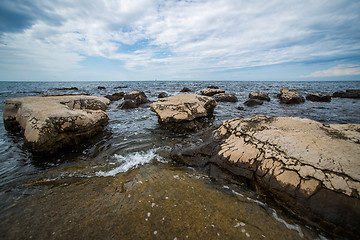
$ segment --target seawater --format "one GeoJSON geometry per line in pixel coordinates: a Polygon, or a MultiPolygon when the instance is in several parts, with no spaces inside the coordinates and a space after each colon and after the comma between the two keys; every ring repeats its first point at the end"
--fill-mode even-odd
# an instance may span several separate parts
{"type": "MultiPolygon", "coordinates": [[[[159,127],[156,115],[146,106],[130,110],[121,110],[117,108],[120,102],[112,102],[107,110],[110,120],[103,132],[82,144],[51,157],[34,156],[23,148],[23,138],[21,133],[7,132],[2,121],[0,123],[0,238],[5,239],[66,239],[70,238],[135,239],[249,239],[316,239],[324,238],[327,234],[311,227],[285,212],[267,196],[262,195],[244,184],[236,184],[209,178],[205,170],[188,168],[173,162],[168,155],[174,146],[184,145],[189,141],[196,142],[197,136],[193,134],[175,134],[159,127]]],[[[236,103],[218,103],[210,127],[219,126],[223,121],[237,117],[246,118],[261,114],[271,116],[287,116],[308,118],[325,123],[360,123],[360,100],[335,98],[329,103],[320,103],[307,101],[303,104],[287,105],[280,104],[276,96],[283,86],[298,90],[304,96],[308,93],[326,93],[331,94],[336,91],[360,88],[360,82],[233,82],[229,81],[213,82],[190,81],[186,82],[132,81],[130,82],[0,82],[0,110],[2,114],[5,100],[9,98],[66,92],[77,94],[82,93],[100,96],[122,91],[143,90],[150,101],[156,101],[159,92],[166,92],[169,96],[178,94],[183,87],[188,87],[196,93],[210,85],[216,85],[230,93],[235,94],[240,101],[236,103]],[[264,91],[269,93],[271,101],[256,107],[247,107],[243,105],[251,91],[264,91]],[[55,88],[78,87],[79,91],[60,91],[55,88]],[[236,106],[244,106],[244,111],[237,110],[236,106]],[[105,86],[106,90],[99,90],[97,86],[105,86]],[[126,87],[118,90],[114,87],[126,87]]]]}

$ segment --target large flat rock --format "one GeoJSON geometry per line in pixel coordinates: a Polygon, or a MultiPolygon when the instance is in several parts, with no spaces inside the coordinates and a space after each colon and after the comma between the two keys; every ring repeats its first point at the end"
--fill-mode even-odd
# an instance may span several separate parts
{"type": "Polygon", "coordinates": [[[200,126],[200,120],[204,118],[212,115],[215,107],[217,103],[214,99],[210,97],[193,94],[179,94],[177,95],[160,99],[156,102],[150,104],[150,109],[156,113],[158,117],[159,124],[163,125],[176,131],[185,130],[197,130],[200,126]]]}
{"type": "Polygon", "coordinates": [[[108,117],[105,111],[110,101],[108,98],[83,95],[68,95],[48,95],[7,99],[5,103],[3,117],[5,126],[7,130],[15,129],[20,127],[24,132],[25,144],[32,152],[50,154],[57,152],[60,148],[71,145],[77,144],[81,141],[94,135],[103,129],[107,125],[108,117]]]}
{"type": "Polygon", "coordinates": [[[333,124],[327,125],[312,120],[288,117],[273,118],[260,115],[249,119],[235,119],[227,121],[215,132],[209,142],[201,146],[172,152],[173,159],[191,165],[198,165],[215,164],[230,171],[234,174],[250,179],[268,191],[279,200],[294,213],[323,227],[339,233],[344,229],[346,231],[360,233],[360,124],[333,124]]]}

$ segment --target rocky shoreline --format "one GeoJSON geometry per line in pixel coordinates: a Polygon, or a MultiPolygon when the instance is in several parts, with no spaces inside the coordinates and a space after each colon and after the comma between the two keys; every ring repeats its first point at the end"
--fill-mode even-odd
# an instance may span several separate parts
{"type": "MultiPolygon", "coordinates": [[[[275,118],[260,115],[252,118],[244,119],[236,118],[225,122],[208,137],[204,137],[205,143],[173,150],[170,157],[182,164],[202,167],[212,165],[228,171],[235,176],[247,179],[278,201],[291,212],[313,225],[317,226],[333,233],[350,238],[360,234],[360,161],[360,124],[324,124],[311,120],[291,117],[275,118]]],[[[220,102],[238,102],[236,96],[214,86],[210,86],[200,91],[203,95],[189,93],[170,96],[162,95],[157,101],[150,104],[144,92],[138,91],[116,93],[102,97],[82,95],[60,94],[9,99],[5,101],[4,114],[4,124],[7,130],[21,129],[24,133],[25,145],[33,153],[54,154],[63,148],[78,144],[102,131],[109,121],[105,110],[111,102],[125,99],[117,108],[122,109],[136,108],[141,105],[147,107],[157,115],[159,126],[175,132],[194,132],[203,128],[212,116],[215,108],[220,102]]],[[[281,104],[299,104],[304,102],[305,98],[294,89],[282,88],[278,97],[281,104]]],[[[263,101],[271,101],[266,92],[250,92],[248,100],[244,104],[249,107],[263,104],[263,101]]],[[[328,102],[332,100],[329,94],[308,94],[306,100],[328,102]]],[[[357,98],[357,90],[332,95],[332,97],[357,98]]],[[[183,92],[192,91],[184,87],[183,92]]]]}
{"type": "Polygon", "coordinates": [[[308,119],[292,118],[273,118],[260,115],[249,119],[234,119],[226,122],[212,134],[211,138],[201,145],[193,146],[183,149],[176,149],[172,151],[172,158],[181,163],[192,166],[205,166],[209,164],[214,164],[229,171],[233,174],[248,179],[273,196],[285,206],[290,211],[303,219],[328,231],[345,236],[349,232],[359,234],[360,218],[359,198],[360,188],[359,162],[360,150],[360,124],[336,124],[326,125],[308,119]]]}

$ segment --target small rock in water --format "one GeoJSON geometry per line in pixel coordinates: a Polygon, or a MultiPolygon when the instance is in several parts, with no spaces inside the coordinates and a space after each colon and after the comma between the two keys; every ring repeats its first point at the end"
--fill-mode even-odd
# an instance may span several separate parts
{"type": "Polygon", "coordinates": [[[262,100],[254,99],[250,99],[245,102],[243,103],[247,106],[250,107],[258,105],[262,105],[263,103],[263,101],[262,100]]]}

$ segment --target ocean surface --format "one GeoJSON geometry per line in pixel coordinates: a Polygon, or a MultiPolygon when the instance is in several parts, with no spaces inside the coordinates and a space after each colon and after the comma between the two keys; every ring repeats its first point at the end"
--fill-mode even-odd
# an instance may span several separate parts
{"type": "MultiPolygon", "coordinates": [[[[51,157],[34,156],[23,147],[24,140],[20,132],[7,132],[4,127],[4,123],[0,120],[0,239],[223,239],[321,239],[332,238],[327,233],[309,226],[284,210],[269,197],[243,183],[210,178],[206,169],[195,169],[177,164],[168,157],[172,147],[196,141],[198,134],[175,134],[159,127],[155,113],[151,112],[148,105],[129,110],[121,110],[117,108],[121,101],[110,103],[107,112],[110,118],[109,123],[103,132],[82,144],[51,157]]],[[[223,121],[237,117],[246,118],[261,114],[271,116],[287,116],[308,118],[325,123],[360,123],[360,99],[333,98],[330,103],[312,102],[307,100],[304,104],[288,105],[280,104],[276,96],[283,86],[298,90],[304,96],[309,93],[329,93],[351,89],[360,89],[360,81],[348,82],[218,82],[190,81],[184,82],[166,81],[134,81],[130,82],[0,82],[0,110],[2,115],[5,100],[9,98],[58,93],[88,94],[102,96],[122,91],[143,90],[150,101],[156,101],[159,93],[166,92],[169,96],[178,94],[183,87],[188,87],[196,93],[210,85],[215,85],[229,93],[235,94],[240,101],[236,103],[218,103],[210,127],[219,126],[223,121]],[[251,91],[266,91],[272,100],[254,108],[243,105],[251,91]],[[77,86],[78,90],[55,90],[77,86]],[[102,85],[107,89],[101,90],[97,87],[102,85]],[[242,106],[245,110],[238,110],[237,106],[242,106]]]]}

